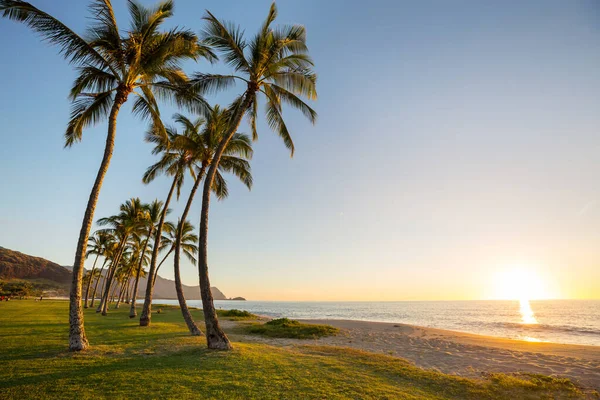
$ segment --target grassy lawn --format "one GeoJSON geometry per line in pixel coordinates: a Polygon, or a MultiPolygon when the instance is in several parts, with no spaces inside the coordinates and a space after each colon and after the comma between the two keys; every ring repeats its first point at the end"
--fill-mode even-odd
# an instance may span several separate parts
{"type": "MultiPolygon", "coordinates": [[[[106,318],[86,309],[86,328],[92,349],[84,353],[70,354],[66,348],[68,330],[67,301],[14,301],[0,303],[0,399],[35,398],[114,398],[297,399],[537,399],[585,398],[569,381],[540,377],[519,378],[503,375],[492,375],[485,380],[471,380],[419,369],[398,358],[346,349],[307,345],[290,348],[275,347],[262,344],[234,343],[235,350],[231,352],[206,351],[204,339],[189,337],[178,309],[163,306],[161,314],[154,314],[151,328],[137,327],[137,319],[131,320],[127,317],[128,307],[113,311],[106,318]]],[[[201,312],[194,309],[194,315],[199,321],[201,312]]]]}

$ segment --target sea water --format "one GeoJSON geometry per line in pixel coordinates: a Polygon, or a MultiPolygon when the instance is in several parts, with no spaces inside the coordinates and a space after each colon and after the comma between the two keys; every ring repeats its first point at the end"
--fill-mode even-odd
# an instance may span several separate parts
{"type": "MultiPolygon", "coordinates": [[[[215,308],[247,310],[252,313],[273,317],[286,317],[296,319],[339,319],[384,322],[401,323],[505,338],[556,343],[591,345],[600,346],[600,300],[541,300],[537,301],[412,301],[390,302],[304,302],[260,301],[215,301],[215,308]]],[[[178,304],[176,300],[164,300],[156,299],[153,303],[164,304],[178,304]]],[[[188,306],[201,307],[201,300],[190,300],[188,306]]]]}

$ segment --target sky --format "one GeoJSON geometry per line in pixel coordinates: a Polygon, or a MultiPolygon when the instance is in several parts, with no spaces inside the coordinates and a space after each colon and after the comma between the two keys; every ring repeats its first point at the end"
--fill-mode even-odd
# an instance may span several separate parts
{"type": "MultiPolygon", "coordinates": [[[[211,283],[229,296],[242,296],[254,300],[455,300],[504,298],[515,279],[531,298],[600,298],[600,4],[594,0],[464,1],[329,0],[287,1],[278,1],[280,24],[305,24],[318,78],[317,124],[313,126],[294,110],[284,112],[297,148],[292,159],[281,141],[261,120],[252,166],[254,185],[251,192],[230,177],[230,198],[213,202],[210,215],[209,260],[211,283]]],[[[85,131],[82,143],[63,150],[63,135],[69,116],[68,90],[76,74],[71,66],[24,25],[0,19],[0,77],[0,245],[71,266],[85,205],[102,156],[107,122],[85,131]]],[[[119,204],[131,197],[165,200],[170,181],[164,177],[147,186],[140,181],[144,170],[156,160],[143,136],[147,124],[132,116],[128,105],[119,114],[116,148],[96,209],[95,219],[117,213],[119,204]]],[[[270,1],[175,0],[175,16],[167,25],[202,30],[205,9],[254,33],[266,15],[270,1]]],[[[89,22],[85,1],[30,0],[81,34],[89,22]]],[[[203,61],[185,64],[185,72],[230,71],[223,65],[212,67],[203,61]]],[[[186,260],[181,270],[184,284],[198,284],[197,270],[186,260]]],[[[122,30],[129,25],[124,1],[113,0],[122,30]]],[[[239,86],[208,101],[225,104],[244,88],[239,86]]],[[[171,216],[180,215],[190,185],[189,181],[171,216]]],[[[195,202],[189,218],[198,226],[200,202],[195,202]]],[[[171,262],[162,268],[161,276],[173,278],[171,262]]],[[[162,115],[171,116],[176,110],[164,104],[162,115]]]]}

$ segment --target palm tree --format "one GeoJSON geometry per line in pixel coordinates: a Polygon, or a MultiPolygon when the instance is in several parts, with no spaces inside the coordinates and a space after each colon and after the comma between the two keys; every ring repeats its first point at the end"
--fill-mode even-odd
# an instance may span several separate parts
{"type": "MultiPolygon", "coordinates": [[[[228,123],[225,112],[217,106],[209,113],[207,122],[202,117],[193,121],[180,114],[175,114],[173,119],[183,127],[182,135],[178,133],[175,127],[166,127],[166,135],[153,133],[164,125],[154,126],[147,137],[148,141],[157,143],[154,153],[163,152],[161,160],[149,168],[145,176],[146,181],[152,180],[160,172],[165,172],[174,176],[172,187],[177,183],[181,184],[188,169],[194,180],[194,184],[185,207],[184,212],[180,220],[186,220],[188,214],[196,192],[207,168],[210,164],[215,150],[228,123]],[[169,137],[169,146],[167,147],[161,137],[169,137]]],[[[252,182],[248,161],[237,156],[238,154],[247,158],[251,157],[252,152],[249,137],[237,133],[227,146],[219,171],[233,172],[250,187],[252,182]]],[[[188,309],[183,292],[180,276],[179,261],[179,251],[175,250],[175,283],[181,310],[184,318],[193,336],[201,333],[194,322],[188,309]]],[[[227,196],[227,186],[221,172],[218,171],[213,189],[219,198],[227,196]]],[[[146,317],[141,325],[147,325],[150,321],[150,312],[146,317]]],[[[146,299],[145,303],[151,304],[151,300],[146,299]]],[[[175,248],[180,247],[176,239],[175,248]]],[[[151,267],[150,276],[155,276],[153,272],[151,267]]],[[[178,188],[178,198],[180,192],[178,188]]]]}
{"type": "MultiPolygon", "coordinates": [[[[89,238],[88,243],[89,248],[86,254],[86,259],[91,255],[96,255],[91,272],[93,277],[97,261],[99,256],[104,256],[106,247],[110,240],[110,235],[102,232],[97,231],[93,236],[89,238]]],[[[89,293],[91,285],[92,280],[89,280],[87,283],[85,299],[84,304],[84,308],[88,308],[88,303],[89,293]]],[[[103,263],[102,270],[104,267],[103,263]]]]}
{"type": "MultiPolygon", "coordinates": [[[[161,159],[147,169],[142,180],[146,184],[152,182],[161,172],[173,178],[172,183],[168,192],[160,219],[156,229],[152,254],[150,262],[149,275],[152,279],[148,281],[146,289],[144,304],[140,318],[140,326],[146,326],[150,325],[151,319],[151,308],[154,283],[157,272],[157,263],[159,250],[162,249],[161,243],[163,228],[166,225],[165,220],[167,212],[173,193],[177,188],[176,195],[177,199],[179,199],[186,172],[190,167],[191,160],[185,150],[175,148],[175,141],[178,136],[177,130],[171,127],[165,127],[161,122],[153,125],[146,135],[146,141],[157,144],[151,154],[161,154],[161,159]]],[[[203,124],[202,119],[198,123],[203,124]]]]}
{"type": "MultiPolygon", "coordinates": [[[[95,284],[91,302],[90,307],[94,306],[98,285],[101,278],[103,281],[103,286],[101,289],[100,293],[104,293],[104,287],[106,284],[106,276],[102,273],[107,263],[111,261],[115,258],[119,246],[117,237],[112,235],[107,232],[103,232],[109,239],[105,246],[104,255],[104,261],[97,280],[95,284]]],[[[99,308],[96,312],[100,312],[99,308]]]]}
{"type": "Polygon", "coordinates": [[[135,234],[139,234],[146,216],[144,207],[139,198],[132,198],[120,206],[120,213],[116,215],[98,220],[99,226],[111,226],[107,231],[119,237],[119,249],[115,257],[112,261],[111,266],[107,275],[107,282],[105,286],[105,292],[98,309],[102,311],[102,315],[106,315],[108,306],[109,292],[113,278],[117,269],[120,265],[123,254],[127,246],[129,239],[135,234]]]}
{"type": "Polygon", "coordinates": [[[82,282],[89,287],[89,285],[93,280],[99,276],[99,273],[100,271],[96,269],[96,270],[93,269],[88,272],[85,273],[82,279],[82,282]]]}
{"type": "Polygon", "coordinates": [[[257,138],[256,121],[258,117],[258,94],[264,95],[266,102],[265,116],[270,128],[278,133],[293,156],[294,145],[282,114],[282,102],[298,109],[312,122],[316,121],[316,112],[301,99],[301,96],[316,101],[316,74],[312,71],[313,63],[307,52],[305,27],[297,25],[275,28],[271,27],[277,15],[276,5],[272,4],[267,17],[259,31],[247,45],[240,27],[219,21],[210,11],[204,19],[208,22],[204,32],[205,43],[212,46],[223,54],[225,60],[236,72],[230,75],[196,74],[192,82],[203,92],[217,91],[234,85],[236,81],[241,81],[246,87],[245,91],[235,99],[229,109],[230,125],[216,151],[204,182],[200,223],[199,260],[199,277],[206,328],[207,346],[213,349],[230,349],[231,345],[227,337],[219,325],[210,288],[207,253],[209,204],[211,189],[215,180],[217,169],[227,145],[238,129],[244,116],[248,115],[253,137],[257,138]]]}
{"type": "MultiPolygon", "coordinates": [[[[196,192],[207,168],[212,164],[213,156],[228,125],[227,114],[215,105],[202,131],[199,132],[200,122],[193,123],[187,118],[180,114],[176,114],[176,120],[185,126],[184,134],[178,136],[175,142],[176,147],[183,149],[189,154],[189,158],[195,165],[195,169],[189,170],[195,173],[195,181],[182,214],[180,221],[186,221],[189,212],[196,192]]],[[[216,174],[216,178],[212,189],[216,194],[218,198],[224,198],[228,194],[226,182],[220,172],[231,172],[238,176],[249,189],[253,183],[248,160],[252,155],[251,141],[249,137],[237,132],[228,143],[226,147],[216,174]]],[[[194,322],[186,304],[180,274],[180,254],[182,231],[183,225],[179,224],[176,236],[174,256],[174,271],[176,291],[184,319],[192,335],[201,335],[200,331],[194,322]]]]}
{"type": "Polygon", "coordinates": [[[173,15],[173,0],[165,0],[149,10],[133,0],[127,1],[132,24],[126,35],[122,38],[110,0],[92,0],[90,7],[93,22],[85,37],[80,36],[57,19],[28,3],[20,0],[0,0],[0,12],[4,17],[24,23],[52,44],[57,45],[65,58],[77,67],[78,74],[70,93],[73,106],[70,120],[65,135],[67,148],[82,139],[82,130],[108,117],[108,129],[103,158],[87,203],[76,250],[70,296],[70,323],[69,348],[73,351],[85,350],[89,345],[85,333],[81,303],[82,291],[82,279],[87,243],[100,190],[111,159],[115,141],[117,117],[121,107],[133,93],[136,97],[133,107],[133,112],[142,116],[157,119],[156,107],[157,99],[173,99],[180,106],[184,106],[201,113],[205,104],[204,100],[190,89],[186,76],[178,64],[183,60],[204,57],[213,61],[214,57],[209,48],[199,43],[195,34],[191,31],[177,28],[164,32],[159,31],[162,24],[173,15]]]}
{"type": "MultiPolygon", "coordinates": [[[[198,252],[197,241],[198,243],[198,236],[194,232],[194,227],[189,221],[185,221],[181,233],[181,250],[193,265],[197,262],[196,256],[198,252]]],[[[161,242],[161,251],[169,249],[156,268],[156,273],[152,279],[152,284],[154,284],[160,268],[165,261],[172,253],[175,249],[175,244],[176,236],[179,231],[172,222],[165,222],[165,231],[168,235],[163,236],[161,242]]]]}
{"type": "MultiPolygon", "coordinates": [[[[138,290],[139,279],[141,276],[142,267],[145,260],[147,265],[146,252],[150,240],[157,224],[158,224],[163,213],[163,202],[157,199],[145,206],[146,210],[145,222],[147,229],[146,238],[139,257],[137,269],[135,272],[135,277],[132,301],[131,304],[129,317],[133,318],[137,316],[136,306],[136,302],[138,290]]],[[[166,209],[164,214],[168,213],[168,209],[166,209]]]]}

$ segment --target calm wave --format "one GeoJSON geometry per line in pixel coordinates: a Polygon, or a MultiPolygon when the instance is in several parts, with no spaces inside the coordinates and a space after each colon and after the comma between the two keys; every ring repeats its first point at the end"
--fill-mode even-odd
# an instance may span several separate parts
{"type": "MultiPolygon", "coordinates": [[[[286,317],[300,319],[342,319],[402,323],[506,338],[571,344],[600,345],[600,300],[545,300],[528,302],[533,315],[523,315],[523,305],[518,301],[429,301],[377,302],[289,302],[267,301],[215,301],[215,307],[225,309],[237,308],[257,314],[275,317],[286,317]],[[524,323],[533,321],[538,323],[524,323]]],[[[158,300],[154,303],[167,304],[177,304],[176,300],[158,300]]],[[[201,307],[201,301],[187,301],[190,306],[201,307]]]]}

